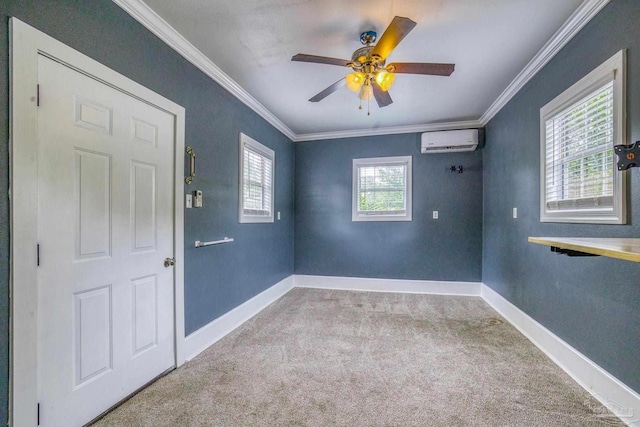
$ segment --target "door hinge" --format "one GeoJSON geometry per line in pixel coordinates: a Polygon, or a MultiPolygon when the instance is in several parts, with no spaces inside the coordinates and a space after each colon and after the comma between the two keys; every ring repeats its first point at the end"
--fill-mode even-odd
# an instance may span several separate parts
{"type": "Polygon", "coordinates": [[[40,86],[41,85],[37,84],[37,105],[39,108],[40,104],[40,86]]]}
{"type": "Polygon", "coordinates": [[[40,425],[40,405],[38,402],[37,407],[37,425],[40,425]]]}
{"type": "Polygon", "coordinates": [[[40,246],[41,245],[37,244],[37,266],[41,265],[40,264],[40,246]]]}

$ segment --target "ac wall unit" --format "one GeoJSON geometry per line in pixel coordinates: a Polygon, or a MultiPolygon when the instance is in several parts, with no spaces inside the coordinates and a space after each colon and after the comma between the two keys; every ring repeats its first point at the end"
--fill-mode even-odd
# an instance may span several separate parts
{"type": "Polygon", "coordinates": [[[423,154],[430,153],[442,153],[453,152],[474,151],[478,145],[478,129],[467,129],[465,130],[458,130],[431,132],[426,132],[421,135],[421,151],[423,154]]]}

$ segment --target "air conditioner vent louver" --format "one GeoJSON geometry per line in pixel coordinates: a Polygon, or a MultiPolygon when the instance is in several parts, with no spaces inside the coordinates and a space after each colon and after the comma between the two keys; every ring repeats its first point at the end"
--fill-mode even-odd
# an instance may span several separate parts
{"type": "Polygon", "coordinates": [[[427,132],[422,134],[421,139],[421,153],[441,153],[450,152],[473,151],[477,148],[478,142],[478,129],[468,129],[464,130],[445,131],[435,132],[427,132]]]}
{"type": "Polygon", "coordinates": [[[477,146],[473,144],[469,144],[467,145],[453,146],[439,147],[435,146],[425,147],[424,146],[423,151],[441,150],[456,151],[473,151],[476,147],[477,146]]]}

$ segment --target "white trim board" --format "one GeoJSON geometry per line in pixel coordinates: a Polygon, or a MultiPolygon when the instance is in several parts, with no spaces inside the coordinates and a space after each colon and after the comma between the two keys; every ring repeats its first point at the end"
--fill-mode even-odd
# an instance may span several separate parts
{"type": "Polygon", "coordinates": [[[294,287],[377,292],[456,295],[465,296],[480,296],[562,369],[570,375],[575,381],[629,425],[640,427],[640,396],[634,391],[545,328],[483,283],[475,282],[448,282],[408,280],[378,279],[320,276],[294,275],[294,287]]]}
{"type": "Polygon", "coordinates": [[[481,289],[481,296],[487,303],[508,321],[580,385],[620,418],[624,422],[631,426],[640,426],[640,395],[631,389],[529,316],[486,285],[482,284],[481,289]]]}
{"type": "Polygon", "coordinates": [[[254,316],[294,288],[330,289],[334,290],[470,296],[480,296],[495,310],[508,321],[580,385],[614,413],[624,422],[631,426],[640,426],[640,395],[631,389],[548,330],[490,288],[481,282],[459,282],[381,279],[302,275],[292,275],[188,336],[185,341],[187,360],[191,359],[254,316]]]}
{"type": "Polygon", "coordinates": [[[190,360],[253,317],[259,313],[268,306],[289,292],[294,286],[294,280],[293,276],[289,276],[271,287],[194,332],[186,337],[185,342],[185,349],[186,359],[190,360]]]}
{"type": "Polygon", "coordinates": [[[307,288],[378,292],[475,296],[480,296],[480,282],[454,282],[355,278],[324,276],[291,275],[237,307],[194,332],[185,338],[185,350],[186,360],[190,360],[253,317],[294,288],[307,288]]]}
{"type": "Polygon", "coordinates": [[[531,80],[585,25],[593,19],[601,9],[608,4],[610,0],[585,0],[580,6],[542,48],[499,96],[481,117],[479,121],[484,126],[523,88],[525,84],[531,80]]]}
{"type": "MultiPolygon", "coordinates": [[[[36,425],[38,395],[37,378],[37,269],[35,248],[37,241],[37,137],[37,56],[43,54],[167,112],[175,117],[175,157],[182,160],[184,149],[185,109],[180,106],[15,18],[10,19],[10,92],[10,165],[11,231],[10,248],[11,252],[10,279],[11,302],[10,309],[10,391],[9,414],[11,425],[36,425]]],[[[184,210],[183,161],[174,161],[174,255],[177,263],[174,269],[174,311],[175,359],[176,367],[184,363],[184,210]]]]}
{"type": "Polygon", "coordinates": [[[292,140],[296,140],[296,135],[290,128],[223,71],[212,61],[147,5],[141,0],[112,0],[116,4],[170,47],[243,103],[263,118],[286,136],[292,140]]]}
{"type": "Polygon", "coordinates": [[[496,99],[479,119],[465,122],[444,122],[436,124],[423,124],[383,128],[300,134],[294,133],[290,128],[223,71],[141,0],[112,0],[121,8],[178,53],[198,68],[289,138],[295,142],[377,135],[382,135],[469,128],[485,126],[518,92],[530,80],[611,0],[585,0],[553,36],[496,99]]]}
{"type": "Polygon", "coordinates": [[[468,296],[480,296],[481,292],[481,282],[473,282],[437,281],[415,280],[388,279],[344,277],[324,276],[302,275],[294,275],[294,286],[300,288],[332,289],[339,290],[376,292],[453,295],[468,296]]]}
{"type": "Polygon", "coordinates": [[[471,120],[469,121],[450,122],[434,124],[426,124],[402,126],[376,128],[368,129],[337,131],[302,134],[298,134],[294,140],[296,142],[319,140],[332,139],[362,137],[369,136],[384,135],[426,132],[452,130],[469,129],[480,128],[484,126],[479,120],[471,120]]]}

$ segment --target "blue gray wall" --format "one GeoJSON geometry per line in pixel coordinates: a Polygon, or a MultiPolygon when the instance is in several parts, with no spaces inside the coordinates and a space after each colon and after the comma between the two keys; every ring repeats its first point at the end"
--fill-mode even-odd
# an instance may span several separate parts
{"type": "MultiPolygon", "coordinates": [[[[206,208],[185,211],[186,333],[191,332],[294,272],[294,165],[295,161],[295,272],[301,274],[441,280],[483,281],[634,389],[640,392],[640,265],[604,258],[569,258],[549,253],[547,248],[525,242],[529,235],[638,237],[640,185],[637,169],[630,172],[630,226],[603,226],[540,224],[538,210],[539,184],[539,108],[620,49],[628,47],[628,141],[640,140],[640,28],[634,22],[640,15],[638,0],[614,0],[487,125],[487,147],[480,152],[445,155],[420,155],[418,135],[398,135],[301,143],[294,148],[290,141],[161,42],[109,1],[51,0],[26,1],[10,0],[1,2],[0,53],[0,98],[8,100],[8,17],[13,15],[187,108],[186,141],[198,152],[198,178],[188,189],[202,189],[206,208]],[[413,155],[414,197],[414,220],[409,223],[351,223],[351,161],[354,157],[413,155]],[[273,224],[237,224],[237,133],[243,131],[276,151],[276,210],[282,211],[282,220],[273,224]],[[194,250],[191,243],[197,239],[212,239],[224,236],[234,237],[236,242],[220,247],[194,250]],[[466,172],[459,176],[445,170],[451,164],[463,164],[466,172]],[[519,220],[511,219],[511,207],[519,207],[519,220]],[[432,209],[440,211],[440,220],[430,219],[432,209]]],[[[8,158],[6,149],[0,149],[0,338],[0,424],[7,422],[9,229],[7,196],[8,180],[8,158]]],[[[8,142],[8,105],[0,110],[0,141],[8,142]]]]}
{"type": "Polygon", "coordinates": [[[635,390],[640,391],[640,264],[600,257],[572,258],[551,253],[548,247],[526,243],[529,236],[640,237],[640,169],[629,170],[629,203],[630,225],[619,226],[607,225],[543,224],[539,220],[539,112],[540,108],[621,49],[628,48],[627,111],[627,128],[628,142],[640,140],[640,26],[636,23],[640,17],[640,3],[636,0],[613,0],[540,72],[529,82],[487,126],[487,140],[484,152],[484,199],[483,282],[495,290],[564,340],[635,390]],[[511,219],[511,207],[519,207],[519,220],[511,219]]]}
{"type": "Polygon", "coordinates": [[[204,194],[204,208],[185,210],[185,294],[186,334],[190,333],[293,273],[293,194],[294,154],[293,143],[145,29],[109,0],[42,0],[32,1],[6,0],[0,2],[0,34],[0,98],[6,101],[0,111],[0,163],[2,167],[0,177],[0,425],[6,424],[7,414],[8,346],[8,295],[9,231],[7,193],[8,183],[8,58],[8,18],[14,16],[179,104],[186,108],[186,143],[195,148],[197,155],[197,178],[186,190],[201,189],[204,194]],[[276,188],[275,209],[281,211],[283,220],[270,224],[237,224],[238,164],[238,133],[242,131],[276,151],[276,188]],[[213,240],[225,236],[236,238],[234,243],[196,250],[193,245],[194,240],[213,240]]]}
{"type": "MultiPolygon", "coordinates": [[[[462,281],[481,281],[482,199],[482,151],[450,154],[420,154],[420,134],[401,134],[381,136],[296,143],[295,208],[295,274],[381,278],[462,281]],[[413,183],[413,222],[352,222],[352,160],[356,158],[401,156],[412,155],[413,183]],[[464,174],[451,173],[448,169],[450,165],[464,165],[464,174]],[[433,210],[439,211],[439,220],[432,219],[433,210]]],[[[375,111],[371,114],[385,114],[375,111]]]]}

